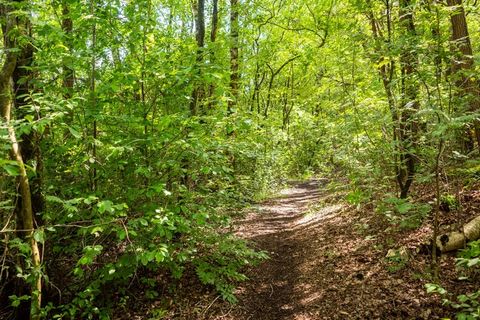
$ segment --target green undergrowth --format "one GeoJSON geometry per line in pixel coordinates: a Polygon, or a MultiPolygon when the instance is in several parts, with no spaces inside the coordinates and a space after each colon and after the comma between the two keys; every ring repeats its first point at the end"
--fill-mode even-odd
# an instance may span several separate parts
{"type": "MultiPolygon", "coordinates": [[[[480,318],[480,290],[474,290],[457,295],[455,295],[443,288],[440,284],[434,283],[428,283],[426,287],[427,292],[433,294],[438,294],[442,299],[442,304],[453,308],[456,312],[456,319],[463,320],[471,320],[480,318]]],[[[480,273],[480,240],[469,242],[466,249],[460,250],[457,256],[456,261],[457,270],[459,275],[458,280],[465,282],[471,282],[479,277],[480,273]]]]}

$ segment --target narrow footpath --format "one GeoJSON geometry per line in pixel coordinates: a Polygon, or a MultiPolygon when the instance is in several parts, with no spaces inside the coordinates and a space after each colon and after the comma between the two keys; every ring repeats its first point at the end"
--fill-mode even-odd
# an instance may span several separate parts
{"type": "Polygon", "coordinates": [[[206,319],[249,320],[363,319],[429,319],[432,315],[432,308],[438,308],[439,303],[425,294],[421,281],[407,278],[413,275],[399,264],[399,270],[392,270],[385,260],[385,249],[376,244],[377,236],[381,236],[384,226],[375,224],[379,217],[374,214],[363,214],[344,204],[335,193],[325,191],[326,181],[314,180],[295,185],[285,190],[278,196],[259,205],[256,210],[237,223],[236,233],[241,237],[250,240],[261,250],[268,252],[270,259],[248,273],[249,279],[236,291],[240,302],[234,306],[226,304],[222,307],[214,307],[206,315],[206,319]]]}

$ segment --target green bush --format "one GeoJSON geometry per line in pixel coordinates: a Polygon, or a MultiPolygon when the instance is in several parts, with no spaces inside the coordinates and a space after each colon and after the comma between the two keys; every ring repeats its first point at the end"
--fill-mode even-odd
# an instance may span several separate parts
{"type": "Polygon", "coordinates": [[[377,205],[377,212],[385,216],[390,223],[402,229],[414,229],[419,227],[423,221],[423,219],[431,212],[431,206],[428,204],[416,204],[407,199],[403,199],[392,196],[385,198],[377,205]]]}
{"type": "MultiPolygon", "coordinates": [[[[426,287],[428,293],[436,293],[442,296],[444,305],[448,305],[457,310],[456,318],[462,320],[480,319],[480,290],[473,292],[458,295],[458,296],[453,299],[448,291],[436,284],[427,284],[426,287]]],[[[469,274],[476,273],[480,270],[480,240],[469,242],[467,248],[459,251],[456,263],[458,270],[466,275],[459,277],[463,280],[468,280],[469,274]]]]}

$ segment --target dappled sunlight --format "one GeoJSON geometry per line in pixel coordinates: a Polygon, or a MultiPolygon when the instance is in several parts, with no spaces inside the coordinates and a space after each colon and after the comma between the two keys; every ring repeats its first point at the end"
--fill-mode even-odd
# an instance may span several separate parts
{"type": "Polygon", "coordinates": [[[342,209],[344,208],[344,205],[340,204],[336,204],[334,205],[326,206],[318,211],[304,215],[304,216],[296,221],[296,226],[299,227],[306,227],[316,222],[324,220],[329,217],[337,213],[342,209]]]}
{"type": "Polygon", "coordinates": [[[406,288],[406,294],[390,297],[391,288],[405,285],[404,280],[394,278],[387,270],[384,253],[373,248],[374,241],[355,228],[370,221],[364,217],[360,216],[348,205],[336,199],[342,195],[321,190],[322,185],[317,181],[299,185],[294,188],[282,191],[281,196],[270,200],[256,207],[257,210],[246,219],[238,222],[236,232],[241,236],[254,242],[269,254],[270,258],[257,268],[252,276],[253,281],[242,288],[238,292],[246,308],[247,319],[289,320],[293,319],[306,320],[326,319],[325,315],[337,315],[333,319],[356,319],[357,313],[351,310],[361,310],[361,314],[368,318],[378,319],[383,317],[386,311],[403,303],[410,305],[417,303],[411,298],[419,292],[406,288]]]}

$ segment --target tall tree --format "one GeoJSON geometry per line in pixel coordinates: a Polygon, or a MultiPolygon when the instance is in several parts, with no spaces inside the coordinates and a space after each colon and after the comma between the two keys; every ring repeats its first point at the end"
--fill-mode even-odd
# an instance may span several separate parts
{"type": "MultiPolygon", "coordinates": [[[[20,94],[28,94],[29,90],[22,77],[26,77],[33,57],[33,49],[29,40],[29,30],[30,22],[27,15],[19,14],[18,7],[8,3],[2,5],[0,9],[2,16],[2,27],[6,56],[0,74],[0,105],[1,115],[6,124],[11,145],[11,159],[16,162],[18,169],[18,187],[20,198],[19,204],[16,209],[17,230],[20,236],[29,242],[31,254],[31,261],[25,265],[31,264],[33,268],[30,283],[31,304],[29,319],[40,319],[41,295],[42,297],[41,262],[40,253],[37,241],[35,237],[35,210],[39,210],[32,195],[32,188],[26,168],[26,162],[33,157],[33,142],[29,136],[22,136],[23,143],[19,143],[12,116],[13,107],[19,108],[25,105],[25,96],[20,94]]],[[[25,319],[29,314],[24,311],[26,307],[21,307],[17,316],[25,319]]],[[[20,1],[15,4],[23,8],[28,3],[20,1]]],[[[26,115],[22,112],[18,112],[19,116],[26,115]]]]}
{"type": "Polygon", "coordinates": [[[200,79],[202,75],[204,50],[205,44],[205,0],[198,0],[193,3],[195,22],[195,34],[197,46],[196,61],[194,69],[194,85],[191,99],[190,104],[190,111],[192,115],[197,115],[199,108],[204,97],[204,90],[202,82],[200,79]]]}
{"type": "Polygon", "coordinates": [[[418,129],[418,122],[416,119],[416,113],[419,109],[418,94],[418,85],[415,79],[418,65],[418,54],[415,45],[417,36],[414,21],[412,0],[400,0],[399,22],[403,31],[405,44],[403,47],[400,59],[401,71],[402,78],[401,85],[402,90],[401,101],[399,134],[400,152],[400,162],[401,166],[399,174],[397,178],[400,189],[400,197],[403,198],[407,197],[411,185],[414,179],[416,168],[416,152],[418,129]]]}
{"type": "MultiPolygon", "coordinates": [[[[466,99],[468,108],[466,111],[471,112],[476,112],[480,111],[480,88],[479,83],[474,74],[474,61],[473,52],[468,27],[465,11],[462,0],[447,0],[447,4],[451,8],[450,12],[451,26],[451,46],[453,50],[453,54],[451,67],[451,71],[454,75],[459,97],[466,99]]],[[[474,131],[476,141],[480,150],[480,121],[474,120],[474,130],[467,130],[467,134],[462,136],[467,151],[472,151],[474,146],[474,138],[470,132],[474,131]]]]}
{"type": "Polygon", "coordinates": [[[393,21],[392,12],[394,3],[389,0],[385,0],[385,22],[381,23],[377,20],[372,2],[367,0],[365,12],[368,18],[375,44],[375,55],[379,57],[376,63],[386,95],[392,119],[392,138],[394,147],[395,169],[396,182],[400,190],[400,197],[405,198],[408,194],[410,187],[413,182],[416,166],[416,158],[415,151],[418,127],[414,116],[419,107],[417,85],[415,80],[418,64],[418,58],[415,46],[417,36],[414,21],[412,4],[410,0],[400,0],[399,5],[399,24],[402,37],[398,40],[402,41],[402,50],[400,55],[401,87],[400,99],[397,101],[394,84],[397,66],[397,62],[394,56],[390,51],[393,39],[393,21]],[[385,25],[386,30],[382,30],[381,25],[385,25]]]}
{"type": "MultiPolygon", "coordinates": [[[[34,46],[32,42],[32,28],[30,20],[26,18],[20,18],[17,23],[22,31],[22,35],[24,43],[21,47],[17,57],[16,67],[12,75],[13,83],[13,89],[15,94],[14,105],[19,118],[25,118],[28,114],[32,115],[32,113],[29,109],[34,101],[31,94],[34,92],[33,75],[34,46]]],[[[30,183],[32,190],[32,204],[35,217],[44,210],[44,201],[41,190],[42,186],[42,162],[40,146],[40,136],[34,129],[29,132],[22,134],[19,142],[24,162],[33,168],[35,175],[30,179],[30,183]]],[[[36,111],[33,115],[37,121],[40,117],[40,114],[36,111]]],[[[17,209],[21,212],[21,207],[17,209]]]]}
{"type": "MultiPolygon", "coordinates": [[[[216,62],[216,60],[215,51],[213,47],[216,41],[218,32],[219,25],[218,4],[218,0],[213,0],[212,9],[211,25],[210,40],[210,44],[212,47],[210,50],[210,63],[214,66],[216,62]]],[[[209,103],[209,107],[212,108],[213,106],[213,97],[215,89],[215,84],[211,83],[209,87],[209,91],[208,95],[210,100],[209,103]]]]}
{"type": "Polygon", "coordinates": [[[90,182],[92,191],[97,191],[97,140],[98,136],[97,119],[97,105],[96,82],[96,68],[97,58],[96,54],[97,48],[97,34],[96,11],[96,0],[90,0],[90,14],[92,18],[91,33],[91,52],[90,75],[90,82],[89,86],[90,92],[90,97],[91,107],[93,111],[92,132],[92,140],[93,138],[92,147],[92,164],[90,182]]]}
{"type": "MultiPolygon", "coordinates": [[[[73,22],[70,11],[69,3],[65,0],[63,0],[61,10],[62,8],[62,22],[61,20],[63,34],[64,38],[64,43],[68,50],[70,55],[73,47],[72,41],[73,33],[73,22]]],[[[72,59],[65,59],[68,61],[63,61],[63,79],[64,97],[69,100],[72,96],[74,83],[74,71],[69,61],[72,59]]],[[[70,119],[73,115],[69,115],[70,119]]]]}
{"type": "Polygon", "coordinates": [[[240,78],[239,69],[239,0],[230,0],[230,66],[230,79],[231,99],[228,104],[228,113],[232,113],[233,107],[238,103],[239,93],[239,82],[240,78]]]}

